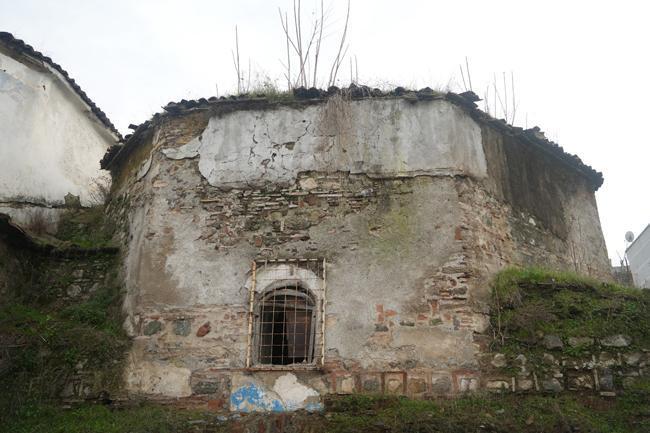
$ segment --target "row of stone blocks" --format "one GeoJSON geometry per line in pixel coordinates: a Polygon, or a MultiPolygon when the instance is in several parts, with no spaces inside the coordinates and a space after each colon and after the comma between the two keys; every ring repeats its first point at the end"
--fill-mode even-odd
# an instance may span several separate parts
{"type": "MultiPolygon", "coordinates": [[[[567,371],[551,373],[539,377],[534,373],[524,376],[489,376],[475,370],[456,370],[449,372],[413,371],[358,372],[339,371],[335,372],[311,371],[293,371],[299,381],[323,394],[353,394],[357,393],[370,394],[401,395],[416,398],[447,397],[475,392],[522,392],[526,393],[574,391],[583,392],[598,392],[602,395],[614,395],[618,387],[616,377],[620,372],[606,368],[597,368],[588,372],[582,371],[567,371]]],[[[239,370],[231,372],[221,371],[196,373],[191,377],[193,397],[210,402],[214,409],[219,409],[226,405],[231,392],[231,375],[249,375],[259,378],[265,375],[279,375],[287,373],[287,370],[248,372],[239,370]]],[[[636,372],[623,377],[623,389],[643,374],[636,372]]]]}
{"type": "Polygon", "coordinates": [[[339,371],[333,372],[326,372],[319,370],[291,371],[280,369],[279,370],[250,371],[242,370],[232,371],[222,370],[195,372],[191,379],[192,396],[207,400],[216,399],[223,400],[214,405],[223,405],[229,396],[234,382],[241,382],[243,377],[249,376],[256,381],[262,382],[266,379],[289,373],[294,374],[300,383],[316,390],[321,394],[353,394],[357,393],[372,394],[403,395],[415,398],[424,398],[438,396],[447,396],[480,390],[481,384],[479,372],[471,370],[458,370],[451,372],[414,371],[356,372],[339,371]]]}

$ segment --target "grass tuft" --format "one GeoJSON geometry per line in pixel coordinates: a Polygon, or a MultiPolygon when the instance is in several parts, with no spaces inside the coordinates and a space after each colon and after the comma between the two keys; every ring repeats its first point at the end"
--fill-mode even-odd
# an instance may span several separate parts
{"type": "Polygon", "coordinates": [[[91,208],[77,209],[70,211],[63,215],[60,222],[56,237],[62,241],[71,243],[82,248],[93,248],[112,247],[113,228],[108,224],[104,214],[105,210],[105,206],[96,206],[91,208]]]}

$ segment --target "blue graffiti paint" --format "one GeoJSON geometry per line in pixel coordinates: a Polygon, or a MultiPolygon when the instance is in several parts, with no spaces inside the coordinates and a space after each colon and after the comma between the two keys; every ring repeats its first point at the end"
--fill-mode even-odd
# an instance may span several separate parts
{"type": "Polygon", "coordinates": [[[282,412],[286,410],[286,409],[282,403],[282,402],[276,399],[275,398],[272,402],[271,406],[272,406],[271,410],[274,412],[282,412]]]}
{"type": "Polygon", "coordinates": [[[321,402],[313,402],[306,405],[305,406],[305,410],[311,412],[319,412],[325,409],[321,402]]]}
{"type": "Polygon", "coordinates": [[[247,413],[250,412],[263,411],[284,412],[286,409],[280,400],[269,398],[264,390],[252,383],[239,388],[231,394],[230,400],[231,406],[234,410],[247,413]]]}

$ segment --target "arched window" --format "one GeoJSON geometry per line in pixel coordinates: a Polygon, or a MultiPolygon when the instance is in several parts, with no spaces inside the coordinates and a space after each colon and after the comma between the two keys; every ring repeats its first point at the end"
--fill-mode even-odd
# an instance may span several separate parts
{"type": "Polygon", "coordinates": [[[275,365],[308,364],[313,362],[317,320],[316,315],[317,311],[315,299],[309,291],[297,285],[269,290],[261,295],[256,306],[256,364],[275,365]]]}

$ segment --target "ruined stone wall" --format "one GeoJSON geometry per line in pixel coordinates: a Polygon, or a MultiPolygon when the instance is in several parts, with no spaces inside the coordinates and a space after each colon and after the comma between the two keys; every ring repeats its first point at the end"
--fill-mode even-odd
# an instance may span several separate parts
{"type": "Polygon", "coordinates": [[[648,375],[648,364],[650,360],[647,349],[638,347],[628,335],[617,334],[600,339],[589,337],[571,337],[564,341],[556,335],[548,335],[535,347],[544,351],[541,359],[529,359],[525,354],[501,353],[489,353],[484,356],[482,362],[483,384],[486,389],[493,392],[537,392],[558,393],[564,391],[597,392],[604,396],[614,396],[632,387],[639,378],[648,375]]]}
{"type": "MultiPolygon", "coordinates": [[[[509,165],[498,165],[490,141],[473,120],[444,100],[411,104],[400,100],[356,101],[342,108],[326,104],[221,114],[201,110],[161,118],[122,170],[114,170],[115,186],[111,213],[124,221],[127,328],[134,339],[127,379],[130,391],[151,396],[192,398],[216,408],[236,410],[275,410],[318,407],[319,393],[384,392],[414,396],[454,394],[480,387],[478,357],[487,323],[488,279],[504,265],[537,263],[567,268],[571,263],[566,247],[571,228],[557,234],[549,228],[559,221],[539,215],[538,208],[507,202],[506,188],[496,180],[509,165]],[[325,364],[317,368],[285,371],[247,369],[248,303],[252,260],[268,258],[313,258],[326,259],[325,364]],[[345,117],[327,112],[340,108],[345,117]]],[[[586,184],[578,184],[576,194],[565,193],[557,204],[568,215],[576,204],[596,207],[586,184]]],[[[600,271],[600,265],[584,253],[584,263],[600,271]]],[[[598,246],[577,245],[578,250],[597,252],[598,246]]]]}
{"type": "MultiPolygon", "coordinates": [[[[482,126],[482,138],[486,157],[488,175],[483,183],[486,193],[478,193],[474,203],[505,203],[508,215],[507,230],[514,244],[503,255],[507,263],[526,265],[540,265],[553,268],[568,270],[610,281],[612,278],[593,188],[585,177],[568,167],[567,163],[556,158],[528,143],[523,143],[510,136],[498,132],[487,126],[482,126]]],[[[488,222],[490,215],[485,209],[495,205],[474,206],[478,214],[484,213],[481,219],[488,222]]],[[[507,234],[501,229],[501,235],[507,234]]],[[[504,262],[497,262],[498,267],[504,262]]]]}

